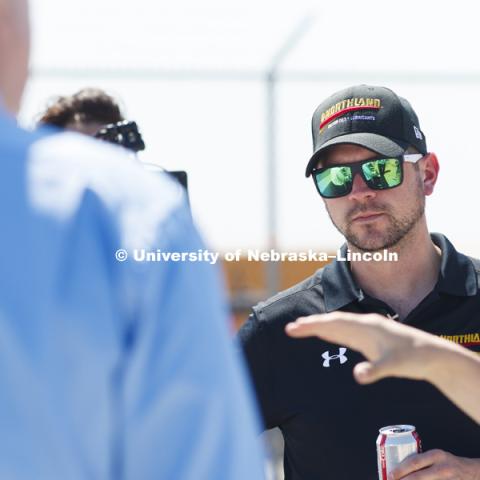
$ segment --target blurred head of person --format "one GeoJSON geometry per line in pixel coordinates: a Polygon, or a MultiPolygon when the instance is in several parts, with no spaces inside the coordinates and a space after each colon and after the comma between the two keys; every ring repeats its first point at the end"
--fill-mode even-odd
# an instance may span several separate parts
{"type": "Polygon", "coordinates": [[[85,88],[69,96],[61,96],[54,99],[49,105],[46,110],[41,116],[39,120],[39,124],[50,125],[88,135],[93,136],[104,126],[110,124],[115,124],[125,120],[120,107],[115,99],[104,91],[97,88],[85,88]]]}
{"type": "Polygon", "coordinates": [[[30,30],[27,0],[0,0],[0,102],[10,113],[15,115],[18,111],[26,82],[28,74],[28,68],[30,48],[30,30]]]}

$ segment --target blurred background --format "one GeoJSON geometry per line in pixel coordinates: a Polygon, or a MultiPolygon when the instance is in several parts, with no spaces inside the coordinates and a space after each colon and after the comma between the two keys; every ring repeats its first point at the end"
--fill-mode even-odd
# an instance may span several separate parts
{"type": "MultiPolygon", "coordinates": [[[[121,101],[128,119],[137,121],[147,146],[140,159],[173,170],[187,170],[189,177],[190,200],[194,217],[204,232],[210,248],[221,252],[252,248],[298,251],[310,248],[333,253],[343,241],[332,225],[310,180],[303,175],[311,150],[310,118],[316,106],[332,92],[353,84],[364,83],[388,86],[411,101],[417,113],[430,150],[437,153],[442,168],[435,193],[428,199],[427,208],[430,230],[443,232],[464,253],[480,257],[480,223],[477,216],[480,167],[478,148],[480,106],[479,3],[463,0],[454,2],[405,0],[396,3],[375,0],[330,2],[256,0],[157,1],[93,0],[31,0],[34,42],[31,76],[20,117],[23,125],[29,127],[53,96],[71,94],[83,87],[100,87],[121,101]]],[[[242,322],[250,306],[269,293],[285,288],[318,269],[320,264],[257,264],[246,262],[225,265],[237,324],[242,322]]]]}

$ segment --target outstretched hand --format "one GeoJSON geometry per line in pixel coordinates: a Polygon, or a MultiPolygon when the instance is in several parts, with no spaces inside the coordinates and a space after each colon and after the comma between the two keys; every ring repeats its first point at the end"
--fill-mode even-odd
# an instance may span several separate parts
{"type": "Polygon", "coordinates": [[[300,318],[286,326],[286,332],[289,336],[297,338],[315,336],[359,351],[369,360],[358,364],[354,368],[355,379],[360,383],[365,384],[374,382],[388,376],[401,377],[422,380],[428,377],[428,362],[424,361],[431,345],[441,340],[417,329],[400,324],[386,317],[375,314],[358,314],[338,311],[331,313],[300,318]]]}

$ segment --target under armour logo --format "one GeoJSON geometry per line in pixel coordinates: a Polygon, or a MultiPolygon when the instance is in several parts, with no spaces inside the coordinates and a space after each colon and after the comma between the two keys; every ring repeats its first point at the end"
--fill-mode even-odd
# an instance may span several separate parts
{"type": "Polygon", "coordinates": [[[340,364],[344,364],[348,360],[345,354],[347,350],[348,349],[344,347],[340,347],[339,350],[339,354],[330,356],[329,351],[324,352],[322,355],[323,359],[324,357],[323,367],[330,367],[330,361],[339,359],[340,363],[340,364]]]}

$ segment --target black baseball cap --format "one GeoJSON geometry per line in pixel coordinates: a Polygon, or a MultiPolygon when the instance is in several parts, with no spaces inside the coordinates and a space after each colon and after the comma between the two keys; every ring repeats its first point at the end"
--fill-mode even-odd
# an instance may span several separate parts
{"type": "Polygon", "coordinates": [[[385,87],[362,85],[358,85],[342,90],[332,95],[318,106],[312,117],[313,154],[308,163],[306,170],[307,178],[317,164],[319,159],[320,153],[330,146],[340,144],[353,144],[365,147],[381,155],[396,157],[402,155],[409,146],[414,146],[422,155],[427,153],[426,139],[420,127],[417,115],[407,100],[398,96],[391,90],[385,87]]]}

